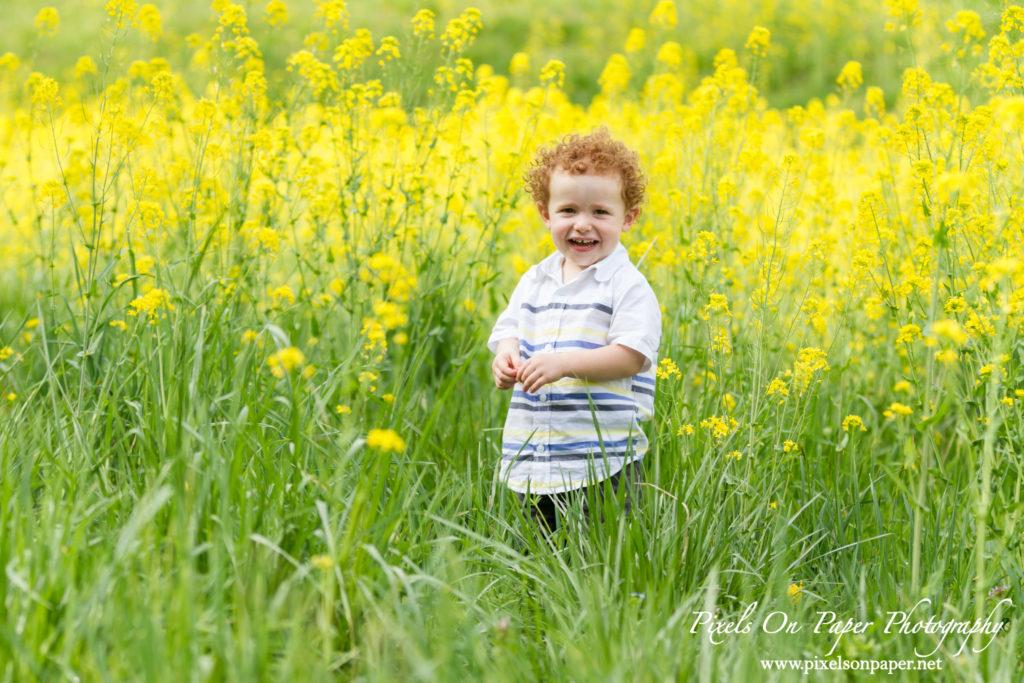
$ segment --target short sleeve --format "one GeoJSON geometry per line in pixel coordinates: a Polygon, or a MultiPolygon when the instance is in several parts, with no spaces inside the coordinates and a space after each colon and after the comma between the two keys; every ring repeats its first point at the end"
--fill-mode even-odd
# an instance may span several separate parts
{"type": "Polygon", "coordinates": [[[621,291],[616,291],[614,297],[613,314],[607,340],[609,345],[619,344],[640,352],[646,358],[641,372],[648,372],[657,362],[657,356],[661,335],[661,311],[656,295],[642,274],[637,273],[637,277],[629,281],[621,291]]]}
{"type": "Polygon", "coordinates": [[[519,313],[522,294],[528,280],[532,276],[533,269],[531,268],[522,277],[513,291],[507,306],[497,319],[488,340],[487,345],[492,354],[496,352],[499,342],[507,338],[519,338],[519,313]]]}

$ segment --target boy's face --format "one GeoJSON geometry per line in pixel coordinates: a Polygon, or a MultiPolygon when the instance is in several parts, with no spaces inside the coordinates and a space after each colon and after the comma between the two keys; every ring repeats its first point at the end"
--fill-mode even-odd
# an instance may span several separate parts
{"type": "Polygon", "coordinates": [[[550,194],[548,205],[537,204],[545,224],[549,228],[556,248],[565,258],[563,276],[567,282],[584,269],[610,255],[619,243],[621,234],[631,228],[639,213],[639,207],[627,211],[622,198],[622,183],[618,175],[570,174],[561,169],[556,169],[551,176],[549,188],[550,194]]]}

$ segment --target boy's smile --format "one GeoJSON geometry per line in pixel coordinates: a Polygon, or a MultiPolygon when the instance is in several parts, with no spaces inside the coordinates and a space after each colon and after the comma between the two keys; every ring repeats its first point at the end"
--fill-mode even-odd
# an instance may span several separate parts
{"type": "Polygon", "coordinates": [[[552,172],[550,180],[550,198],[547,206],[538,203],[538,208],[558,251],[564,256],[563,282],[570,281],[583,270],[611,254],[618,244],[622,233],[631,228],[639,213],[639,207],[626,211],[622,195],[622,183],[618,175],[570,174],[560,168],[552,172]]]}

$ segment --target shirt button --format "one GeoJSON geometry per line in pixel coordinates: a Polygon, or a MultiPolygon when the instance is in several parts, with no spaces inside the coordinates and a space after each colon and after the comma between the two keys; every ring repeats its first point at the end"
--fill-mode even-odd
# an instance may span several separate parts
{"type": "Polygon", "coordinates": [[[540,444],[536,447],[536,451],[539,453],[543,453],[545,449],[544,444],[540,444]]]}
{"type": "Polygon", "coordinates": [[[547,344],[545,347],[545,351],[547,352],[551,352],[553,349],[553,345],[551,344],[547,344]]]}
{"type": "Polygon", "coordinates": [[[547,396],[546,394],[542,394],[539,398],[539,401],[542,402],[542,403],[548,401],[547,396]]]}

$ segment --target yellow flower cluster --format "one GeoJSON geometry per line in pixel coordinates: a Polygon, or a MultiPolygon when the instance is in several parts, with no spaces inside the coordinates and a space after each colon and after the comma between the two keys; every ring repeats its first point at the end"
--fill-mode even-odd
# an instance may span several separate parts
{"type": "Polygon", "coordinates": [[[174,306],[171,304],[170,295],[167,291],[161,288],[152,288],[145,294],[132,300],[129,305],[131,309],[126,313],[131,316],[135,316],[141,313],[144,315],[156,315],[169,310],[174,310],[174,306]]]}
{"type": "Polygon", "coordinates": [[[908,416],[913,413],[913,409],[907,405],[897,402],[892,402],[889,406],[883,413],[884,417],[891,420],[901,416],[908,416]]]}
{"type": "Polygon", "coordinates": [[[662,358],[659,362],[656,372],[657,379],[671,379],[669,378],[681,379],[682,377],[680,370],[673,360],[669,358],[662,358]]]}
{"type": "Polygon", "coordinates": [[[274,376],[278,378],[284,378],[288,372],[299,371],[307,378],[313,374],[313,366],[305,366],[305,356],[302,351],[295,347],[285,347],[268,356],[267,360],[267,364],[274,376]]]}
{"type": "Polygon", "coordinates": [[[760,26],[755,26],[749,35],[744,47],[757,57],[766,57],[770,45],[770,33],[768,29],[760,26]]]}
{"type": "Polygon", "coordinates": [[[861,416],[851,414],[845,417],[842,422],[842,429],[846,432],[853,430],[867,431],[867,429],[864,425],[861,416]]]}
{"type": "Polygon", "coordinates": [[[658,28],[669,29],[674,28],[678,21],[675,3],[671,0],[659,0],[649,15],[649,21],[651,25],[658,28]]]}
{"type": "Polygon", "coordinates": [[[57,9],[53,7],[43,7],[37,14],[34,20],[36,30],[42,35],[51,37],[57,34],[59,30],[60,22],[59,14],[57,9]]]}
{"type": "Polygon", "coordinates": [[[471,45],[476,35],[482,27],[481,16],[479,9],[469,7],[463,13],[449,22],[440,38],[443,45],[452,53],[462,53],[471,45]]]}
{"type": "Polygon", "coordinates": [[[393,429],[371,429],[368,434],[366,442],[369,447],[385,452],[403,452],[407,444],[393,429]]]}
{"type": "Polygon", "coordinates": [[[836,80],[836,82],[844,91],[851,92],[859,88],[863,81],[862,70],[861,63],[854,61],[849,61],[844,66],[836,80]]]}
{"type": "Polygon", "coordinates": [[[728,416],[710,416],[700,422],[700,427],[708,431],[710,435],[720,443],[727,437],[735,431],[739,424],[736,419],[728,416]]]}
{"type": "Polygon", "coordinates": [[[793,368],[793,385],[801,392],[806,392],[812,380],[821,381],[820,374],[829,369],[825,352],[817,348],[809,347],[800,350],[793,368]]]}

